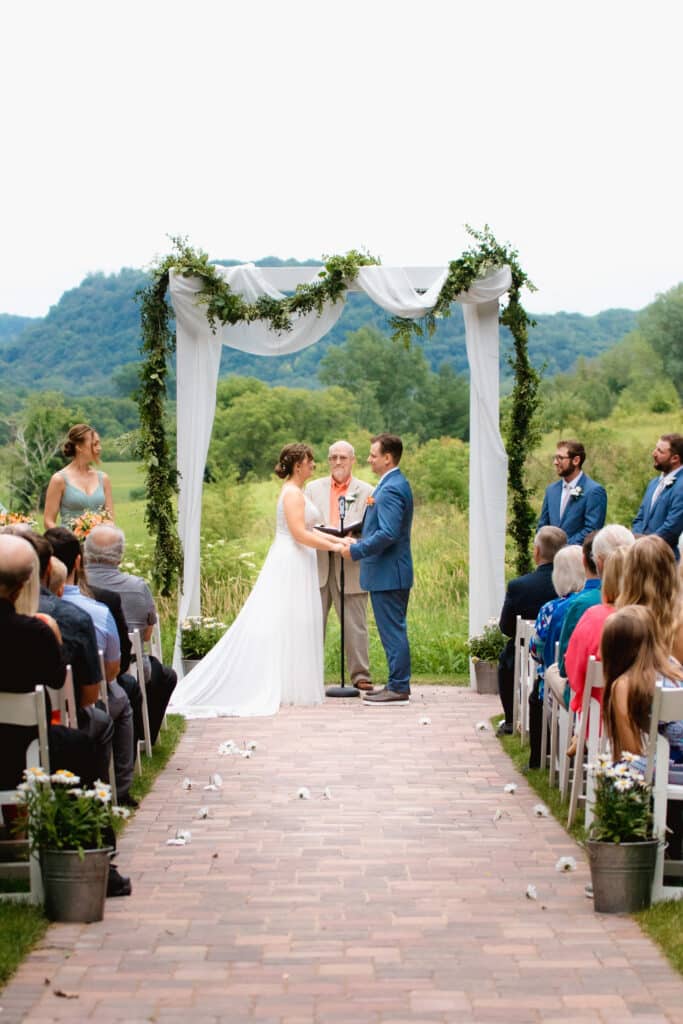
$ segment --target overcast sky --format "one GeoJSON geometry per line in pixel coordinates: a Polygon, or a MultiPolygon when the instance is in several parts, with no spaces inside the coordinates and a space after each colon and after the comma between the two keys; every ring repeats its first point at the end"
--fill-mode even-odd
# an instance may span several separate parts
{"type": "Polygon", "coordinates": [[[266,255],[304,259],[364,246],[386,264],[438,265],[457,257],[468,243],[463,224],[490,225],[500,241],[511,242],[540,291],[527,302],[531,310],[593,312],[612,307],[640,308],[682,279],[681,93],[683,6],[678,0],[571,0],[466,0],[350,0],[338,5],[319,0],[196,0],[192,3],[150,0],[24,0],[3,5],[0,77],[3,99],[0,312],[39,316],[89,272],[144,266],[171,248],[167,235],[181,234],[216,258],[256,259],[266,255]]]}

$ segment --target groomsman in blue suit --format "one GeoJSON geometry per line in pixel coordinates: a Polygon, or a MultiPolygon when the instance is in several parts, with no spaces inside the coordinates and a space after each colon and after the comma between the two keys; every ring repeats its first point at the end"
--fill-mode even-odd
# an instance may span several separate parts
{"type": "Polygon", "coordinates": [[[636,536],[654,534],[661,536],[673,549],[676,559],[680,558],[679,547],[679,538],[683,530],[683,473],[681,469],[683,462],[683,434],[671,433],[660,437],[652,453],[654,467],[660,475],[651,480],[646,489],[642,503],[632,525],[632,531],[636,536]]]}
{"type": "Polygon", "coordinates": [[[562,440],[557,443],[556,453],[553,460],[559,480],[547,487],[537,530],[548,525],[559,527],[567,534],[567,544],[581,544],[588,534],[601,529],[605,523],[607,504],[607,495],[604,487],[587,476],[582,469],[586,455],[584,445],[575,440],[562,440]]]}
{"type": "Polygon", "coordinates": [[[413,568],[410,544],[410,536],[413,514],[413,498],[410,486],[398,467],[403,449],[401,438],[383,432],[372,439],[368,462],[380,480],[367,504],[360,541],[347,547],[344,555],[354,561],[361,560],[360,583],[370,594],[375,619],[388,663],[389,675],[386,687],[379,691],[364,694],[362,702],[377,704],[404,704],[409,701],[411,669],[406,617],[410,591],[413,584],[413,568]]]}

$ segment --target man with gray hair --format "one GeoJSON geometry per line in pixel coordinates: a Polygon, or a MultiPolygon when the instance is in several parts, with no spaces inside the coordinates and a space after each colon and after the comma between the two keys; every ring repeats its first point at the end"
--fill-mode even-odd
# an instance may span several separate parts
{"type": "MultiPolygon", "coordinates": [[[[114,525],[102,524],[92,529],[84,542],[84,560],[88,582],[97,587],[115,592],[120,596],[123,613],[130,631],[137,629],[143,641],[149,640],[158,617],[154,600],[149,587],[145,580],[138,576],[123,572],[120,568],[125,548],[124,532],[114,525]]],[[[152,743],[155,743],[169,700],[177,682],[177,675],[171,667],[164,666],[155,657],[144,655],[144,668],[152,743]]]]}
{"type": "MultiPolygon", "coordinates": [[[[346,513],[345,523],[361,522],[372,489],[371,485],[351,475],[356,453],[348,441],[340,440],[332,444],[328,451],[330,475],[308,483],[304,491],[318,511],[319,523],[339,527],[340,523],[339,508],[343,498],[346,513]]],[[[370,693],[373,689],[370,679],[367,624],[367,593],[360,586],[360,563],[347,560],[345,564],[344,609],[344,627],[345,653],[352,685],[370,693]]],[[[335,552],[317,551],[319,585],[325,626],[330,608],[333,603],[339,618],[341,613],[340,583],[341,556],[335,552]]]]}

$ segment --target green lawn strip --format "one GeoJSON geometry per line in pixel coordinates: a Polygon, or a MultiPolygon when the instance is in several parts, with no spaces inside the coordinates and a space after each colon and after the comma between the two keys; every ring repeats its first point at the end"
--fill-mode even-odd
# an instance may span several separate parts
{"type": "MultiPolygon", "coordinates": [[[[27,904],[0,901],[0,985],[4,985],[25,957],[44,934],[49,923],[42,913],[42,908],[27,904]]],[[[151,758],[142,757],[142,774],[136,776],[132,789],[133,796],[140,799],[149,792],[156,777],[168,762],[185,730],[186,720],[180,716],[170,714],[167,718],[168,728],[161,730],[151,758]]],[[[125,821],[119,818],[116,822],[116,830],[119,834],[127,826],[125,821]]],[[[11,884],[10,889],[17,887],[11,884]]]]}
{"type": "MultiPolygon", "coordinates": [[[[649,909],[633,915],[645,933],[655,941],[675,969],[683,975],[683,900],[671,900],[655,904],[649,909]]],[[[529,785],[538,794],[561,825],[566,829],[568,803],[562,803],[558,788],[548,786],[547,771],[526,769],[529,753],[529,746],[522,746],[519,736],[501,736],[500,742],[515,766],[524,776],[529,785]]],[[[585,837],[583,808],[578,808],[576,825],[567,831],[580,843],[585,837]]],[[[492,726],[496,728],[501,717],[499,713],[491,719],[492,726]]]]}
{"type": "Polygon", "coordinates": [[[48,923],[40,907],[22,903],[0,902],[0,985],[4,985],[17,968],[25,956],[42,937],[47,929],[48,923]]]}
{"type": "Polygon", "coordinates": [[[636,920],[646,934],[656,942],[672,965],[679,973],[683,974],[683,900],[670,900],[654,904],[651,908],[634,915],[636,920]]]}

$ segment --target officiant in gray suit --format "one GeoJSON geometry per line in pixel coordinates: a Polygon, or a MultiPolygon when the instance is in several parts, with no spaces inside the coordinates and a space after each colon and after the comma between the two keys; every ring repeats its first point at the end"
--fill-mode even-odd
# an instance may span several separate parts
{"type": "MultiPolygon", "coordinates": [[[[353,446],[346,441],[340,440],[331,445],[328,452],[330,475],[307,483],[305,490],[306,495],[317,508],[321,524],[339,527],[339,499],[344,496],[346,504],[345,526],[362,520],[368,499],[374,487],[352,475],[355,454],[353,446]]],[[[344,626],[345,654],[352,685],[364,691],[373,691],[370,679],[367,624],[367,592],[360,587],[360,562],[345,561],[344,626]]],[[[332,604],[340,617],[340,585],[341,555],[332,552],[317,551],[318,570],[324,627],[332,604]]]]}

